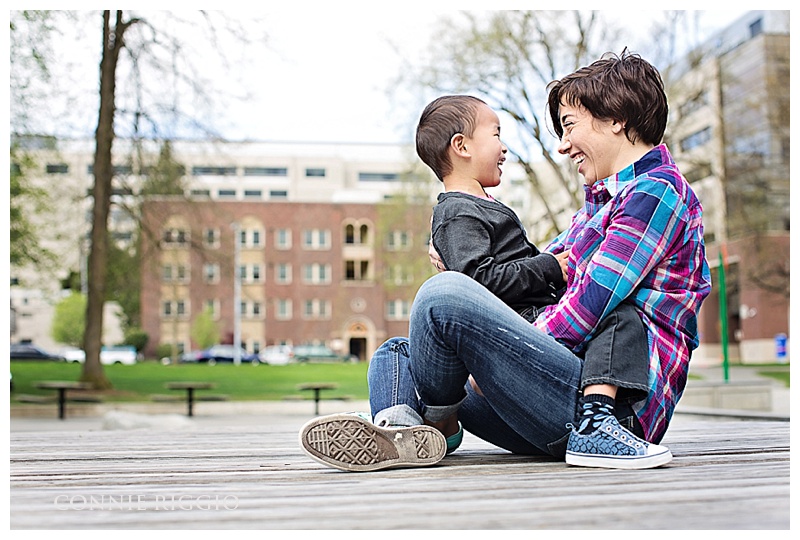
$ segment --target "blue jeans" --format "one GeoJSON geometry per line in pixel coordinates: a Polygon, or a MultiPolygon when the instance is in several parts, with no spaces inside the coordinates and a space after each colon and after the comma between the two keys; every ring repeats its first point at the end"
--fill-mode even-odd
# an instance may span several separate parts
{"type": "Polygon", "coordinates": [[[429,279],[420,289],[413,303],[409,326],[409,338],[391,338],[374,353],[368,372],[371,410],[376,424],[405,425],[421,424],[423,420],[440,421],[456,413],[465,430],[499,447],[521,454],[563,456],[569,434],[566,424],[574,421],[578,398],[582,365],[581,360],[547,334],[539,331],[485,288],[467,276],[454,272],[444,272],[429,279]],[[471,373],[483,395],[477,394],[466,381],[471,373]]]}

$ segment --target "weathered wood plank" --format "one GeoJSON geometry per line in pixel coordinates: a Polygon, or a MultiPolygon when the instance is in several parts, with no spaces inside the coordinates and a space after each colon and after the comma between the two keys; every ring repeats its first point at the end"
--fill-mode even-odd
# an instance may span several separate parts
{"type": "Polygon", "coordinates": [[[584,529],[789,529],[789,423],[683,421],[675,423],[665,441],[676,457],[668,467],[644,471],[615,471],[570,467],[558,461],[514,456],[467,435],[463,448],[435,467],[362,473],[347,473],[327,468],[307,458],[300,452],[294,425],[277,428],[247,426],[209,427],[184,431],[152,430],[60,432],[12,432],[10,448],[11,529],[405,529],[584,529]]]}

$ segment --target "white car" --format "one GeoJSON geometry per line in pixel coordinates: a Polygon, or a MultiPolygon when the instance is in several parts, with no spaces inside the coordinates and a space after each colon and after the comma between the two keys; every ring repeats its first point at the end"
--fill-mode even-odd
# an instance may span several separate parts
{"type": "MultiPolygon", "coordinates": [[[[102,347],[100,355],[101,364],[108,365],[117,364],[132,365],[137,363],[137,356],[136,349],[131,346],[113,346],[111,347],[102,347]]],[[[85,351],[75,348],[70,348],[61,352],[67,362],[74,362],[85,363],[85,351]]]]}
{"type": "Polygon", "coordinates": [[[285,365],[294,361],[294,356],[292,347],[288,345],[277,345],[264,348],[259,354],[260,363],[265,363],[271,365],[285,365]]]}

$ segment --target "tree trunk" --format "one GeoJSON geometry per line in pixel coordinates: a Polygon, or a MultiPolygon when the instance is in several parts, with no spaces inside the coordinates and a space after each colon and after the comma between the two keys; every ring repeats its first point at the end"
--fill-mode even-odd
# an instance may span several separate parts
{"type": "Polygon", "coordinates": [[[112,147],[115,136],[114,129],[116,68],[122,44],[122,35],[127,25],[122,23],[122,11],[117,11],[115,27],[112,31],[110,20],[110,11],[104,11],[103,50],[100,67],[100,103],[98,123],[95,136],[96,144],[94,163],[93,209],[92,218],[91,244],[88,266],[88,293],[84,341],[85,359],[81,380],[92,384],[95,389],[106,389],[111,387],[111,382],[106,377],[100,360],[103,326],[103,311],[105,299],[108,257],[108,218],[111,201],[113,172],[112,157],[112,147]]]}

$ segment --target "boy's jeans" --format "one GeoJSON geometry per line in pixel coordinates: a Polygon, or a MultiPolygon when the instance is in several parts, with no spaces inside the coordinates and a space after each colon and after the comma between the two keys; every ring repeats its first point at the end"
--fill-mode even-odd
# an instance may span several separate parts
{"type": "Polygon", "coordinates": [[[409,339],[393,338],[382,345],[372,357],[368,375],[371,409],[376,424],[406,425],[421,424],[423,418],[432,421],[443,420],[456,411],[464,429],[491,443],[516,453],[563,456],[569,431],[565,424],[573,422],[579,395],[581,360],[551,337],[536,329],[481,285],[465,275],[454,272],[445,272],[432,277],[420,288],[412,307],[409,328],[409,339]],[[470,373],[485,397],[478,395],[467,382],[470,373]]]}

